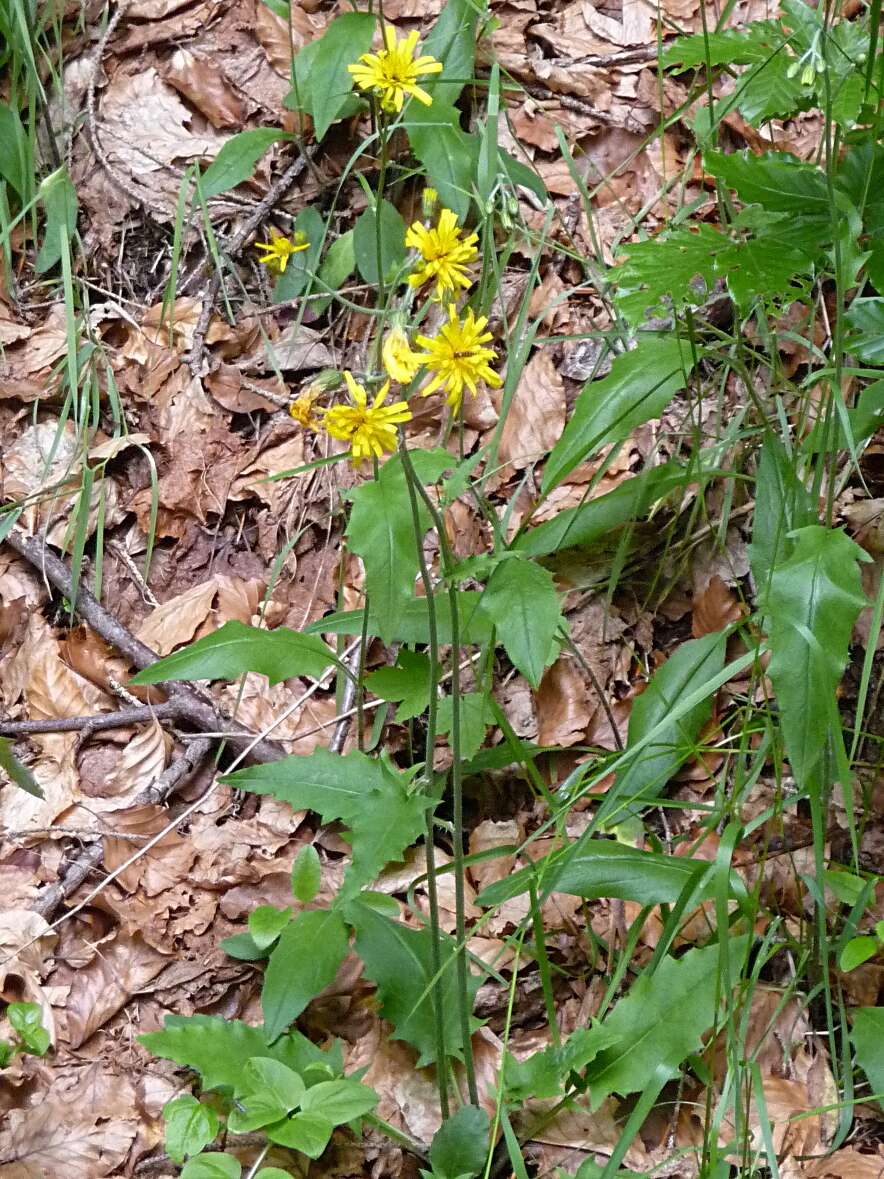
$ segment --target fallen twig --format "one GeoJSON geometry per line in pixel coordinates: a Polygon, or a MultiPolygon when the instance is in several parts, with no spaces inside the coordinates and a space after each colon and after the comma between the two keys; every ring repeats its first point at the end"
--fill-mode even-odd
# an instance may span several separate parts
{"type": "Polygon", "coordinates": [[[157,720],[176,719],[182,716],[181,700],[173,700],[168,702],[121,709],[115,712],[86,716],[20,721],[0,721],[0,737],[17,738],[49,733],[78,732],[99,732],[157,720]]]}
{"type": "MultiPolygon", "coordinates": [[[[286,754],[278,744],[265,738],[259,738],[227,717],[187,685],[169,681],[162,686],[177,710],[177,717],[204,732],[213,732],[223,728],[229,733],[228,740],[237,747],[249,747],[256,760],[264,762],[280,760],[286,754]]],[[[73,607],[79,616],[102,638],[113,646],[137,668],[142,669],[158,661],[158,655],[139,640],[121,622],[102,607],[92,594],[80,586],[73,607]]],[[[65,563],[38,537],[29,537],[14,528],[2,540],[41,572],[46,580],[72,602],[73,588],[71,575],[65,563]]]]}

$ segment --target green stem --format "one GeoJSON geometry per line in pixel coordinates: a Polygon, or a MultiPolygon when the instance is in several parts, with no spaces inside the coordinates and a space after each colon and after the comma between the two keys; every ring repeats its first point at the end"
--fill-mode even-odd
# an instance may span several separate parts
{"type": "MultiPolygon", "coordinates": [[[[400,430],[400,451],[411,508],[420,575],[428,607],[430,678],[426,736],[424,777],[429,792],[433,781],[433,761],[437,729],[439,648],[437,620],[432,581],[423,550],[423,530],[421,526],[418,499],[418,482],[403,434],[400,430]]],[[[431,937],[431,958],[434,977],[440,980],[442,970],[438,898],[432,806],[426,812],[426,849],[427,883],[431,937]]],[[[437,1058],[437,1083],[443,1120],[449,1117],[448,1074],[445,1040],[444,1015],[438,986],[433,987],[433,1003],[437,1058]]]]}
{"type": "MultiPolygon", "coordinates": [[[[455,880],[456,966],[463,1056],[470,1102],[477,1106],[478,1096],[470,1033],[470,1016],[469,981],[466,945],[463,828],[463,790],[461,748],[460,703],[460,631],[457,588],[449,579],[454,565],[443,522],[439,509],[420,482],[416,480],[415,488],[427,507],[438,536],[443,575],[447,581],[452,633],[451,680],[452,712],[451,742],[452,754],[452,799],[453,861],[455,880]]],[[[413,478],[414,472],[407,457],[405,461],[413,478]]]]}

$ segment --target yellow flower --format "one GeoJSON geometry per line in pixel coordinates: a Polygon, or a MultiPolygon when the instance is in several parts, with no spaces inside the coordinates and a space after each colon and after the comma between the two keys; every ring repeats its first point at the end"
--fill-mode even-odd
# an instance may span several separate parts
{"type": "Polygon", "coordinates": [[[405,401],[396,402],[388,406],[384,404],[389,394],[390,382],[385,383],[370,407],[365,389],[355,381],[351,373],[346,370],[343,374],[353,405],[334,406],[324,411],[324,427],[334,439],[351,442],[351,458],[354,466],[358,466],[362,460],[374,456],[379,458],[386,452],[394,452],[397,442],[396,425],[411,420],[412,414],[405,401]]]}
{"type": "Polygon", "coordinates": [[[385,370],[391,379],[401,384],[408,384],[416,375],[420,367],[420,361],[410,346],[407,335],[400,325],[394,325],[385,338],[382,349],[382,357],[385,370]]]}
{"type": "Polygon", "coordinates": [[[314,431],[320,429],[320,423],[315,415],[316,411],[315,403],[319,394],[308,389],[306,393],[297,398],[289,408],[289,413],[292,418],[305,429],[314,431]]]}
{"type": "Polygon", "coordinates": [[[267,266],[270,272],[276,274],[284,273],[290,257],[294,254],[308,249],[309,245],[303,232],[295,233],[294,241],[271,231],[271,241],[267,243],[255,243],[255,249],[265,251],[265,256],[259,259],[260,263],[267,266]]]}
{"type": "Polygon", "coordinates": [[[486,330],[488,319],[483,316],[476,318],[469,308],[462,323],[458,318],[455,304],[449,304],[447,321],[435,337],[418,336],[416,343],[426,350],[417,357],[435,375],[422,391],[425,397],[440,387],[445,391],[449,406],[456,412],[461,403],[465,385],[475,397],[480,380],[495,389],[503,384],[502,379],[489,365],[497,358],[493,350],[482,346],[492,340],[492,334],[486,330]]]}
{"type": "Polygon", "coordinates": [[[457,223],[457,217],[453,211],[443,208],[440,213],[436,229],[428,229],[419,222],[413,223],[406,233],[405,241],[406,247],[416,249],[420,252],[423,263],[408,279],[409,284],[416,288],[430,282],[436,282],[435,298],[441,301],[446,292],[460,293],[458,288],[468,289],[472,282],[465,270],[478,256],[476,245],[479,237],[474,233],[462,239],[462,231],[457,223]]]}
{"type": "Polygon", "coordinates": [[[414,57],[418,39],[418,32],[414,31],[400,41],[396,37],[396,30],[389,24],[384,27],[385,48],[374,54],[363,54],[358,62],[348,66],[348,70],[360,88],[367,91],[374,91],[380,99],[381,107],[388,113],[401,113],[405,97],[412,96],[427,107],[432,104],[432,97],[417,84],[422,76],[440,73],[443,68],[442,64],[429,55],[414,57]]]}

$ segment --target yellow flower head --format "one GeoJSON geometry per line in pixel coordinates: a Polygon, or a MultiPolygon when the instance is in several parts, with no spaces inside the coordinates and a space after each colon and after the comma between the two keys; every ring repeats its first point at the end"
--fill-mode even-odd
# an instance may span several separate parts
{"type": "Polygon", "coordinates": [[[289,414],[294,420],[305,429],[315,431],[322,427],[316,415],[316,401],[320,392],[309,389],[290,405],[289,414]]]}
{"type": "Polygon", "coordinates": [[[309,245],[303,232],[296,232],[293,240],[271,231],[271,241],[267,243],[255,243],[255,250],[265,251],[265,256],[259,259],[262,265],[266,265],[271,273],[278,274],[284,273],[290,257],[294,254],[308,249],[309,245]]]}
{"type": "Polygon", "coordinates": [[[351,458],[354,466],[358,466],[363,460],[374,456],[379,458],[384,454],[395,450],[397,442],[396,425],[411,420],[412,414],[406,402],[400,401],[388,406],[384,404],[389,394],[390,382],[385,382],[370,407],[364,387],[357,383],[350,372],[345,371],[343,375],[349,391],[353,404],[332,407],[324,411],[324,427],[333,438],[351,443],[351,458]]]}
{"type": "Polygon", "coordinates": [[[405,98],[410,96],[427,106],[431,105],[432,97],[417,84],[422,76],[440,73],[444,66],[430,55],[415,57],[419,33],[415,30],[401,40],[397,40],[395,29],[389,24],[384,27],[385,48],[374,54],[363,54],[357,63],[349,65],[348,69],[356,84],[363,90],[372,91],[379,97],[382,109],[389,113],[401,113],[405,98]]]}
{"type": "Polygon", "coordinates": [[[455,213],[448,209],[442,208],[436,228],[428,229],[419,222],[413,223],[406,233],[405,246],[420,251],[422,262],[408,280],[409,284],[416,288],[435,281],[436,285],[435,298],[441,301],[447,292],[459,294],[459,288],[467,289],[472,281],[465,270],[478,256],[476,245],[478,238],[475,233],[463,238],[455,213]]]}
{"type": "Polygon", "coordinates": [[[407,335],[400,325],[394,324],[384,340],[382,351],[382,357],[385,370],[390,378],[400,384],[408,384],[416,375],[420,367],[420,360],[410,346],[407,335]]]}
{"type": "Polygon", "coordinates": [[[435,375],[422,391],[425,396],[441,387],[445,392],[449,406],[456,412],[461,403],[465,386],[476,397],[480,380],[495,389],[503,384],[502,379],[489,365],[497,358],[493,350],[483,346],[492,340],[492,334],[486,330],[488,319],[483,316],[476,318],[472,310],[467,310],[464,320],[460,322],[454,303],[448,306],[448,321],[435,337],[418,336],[416,343],[426,350],[418,358],[435,375]]]}

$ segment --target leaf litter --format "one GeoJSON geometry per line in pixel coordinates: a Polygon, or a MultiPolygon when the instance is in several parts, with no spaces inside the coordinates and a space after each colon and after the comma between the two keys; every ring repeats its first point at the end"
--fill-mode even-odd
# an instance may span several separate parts
{"type": "MultiPolygon", "coordinates": [[[[72,38],[67,66],[99,71],[98,112],[73,140],[73,174],[89,220],[89,275],[107,302],[90,310],[106,366],[95,381],[118,392],[129,436],[80,435],[57,393],[68,342],[64,304],[40,305],[31,288],[0,292],[0,485],[5,503],[28,502],[19,524],[58,548],[87,543],[82,573],[119,621],[160,656],[213,633],[227,621],[302,629],[341,602],[358,609],[365,599],[360,571],[342,557],[340,500],[353,479],[337,465],[292,482],[267,480],[327,455],[283,410],[320,370],[355,360],[365,345],[368,318],[350,310],[337,322],[272,304],[253,269],[242,267],[249,298],[207,324],[208,371],[197,378],[187,366],[204,307],[199,293],[160,303],[182,170],[210,164],[237,130],[296,125],[285,107],[291,52],[319,39],[334,12],[321,4],[293,7],[291,28],[266,4],[194,6],[148,1],[129,6],[98,63],[72,38]],[[86,466],[95,474],[84,506],[80,479],[86,466]],[[90,543],[98,531],[106,542],[101,563],[90,543]]],[[[54,1053],[3,1073],[0,1174],[37,1177],[147,1174],[163,1148],[162,1105],[183,1087],[183,1073],[143,1052],[135,1035],[160,1028],[164,1014],[213,1014],[257,1023],[260,969],[219,952],[220,939],[243,933],[254,906],[290,904],[290,870],[303,847],[319,848],[322,897],[338,891],[353,852],[336,824],[319,825],[315,814],[218,785],[179,827],[166,830],[179,802],[193,803],[216,777],[209,763],[192,776],[169,809],[138,802],[194,735],[153,720],[113,732],[26,733],[15,744],[45,794],[39,800],[2,785],[2,875],[11,901],[0,923],[4,995],[39,1003],[54,1053]],[[113,882],[55,933],[31,904],[96,839],[113,882]],[[159,840],[128,869],[133,849],[159,840]]],[[[715,441],[716,423],[694,420],[687,401],[570,472],[538,511],[539,461],[558,443],[584,380],[606,376],[612,357],[600,345],[612,323],[607,293],[580,285],[580,256],[611,266],[631,239],[660,231],[683,202],[713,214],[708,178],[692,166],[689,134],[710,100],[670,77],[657,81],[657,14],[645,3],[544,5],[523,1],[495,6],[495,26],[480,53],[499,61],[525,89],[511,96],[499,138],[532,164],[556,202],[558,254],[546,251],[531,311],[552,339],[538,343],[514,387],[498,437],[503,393],[467,406],[464,453],[495,443],[500,466],[489,483],[496,508],[515,507],[507,526],[541,525],[614,492],[631,477],[676,455],[688,427],[715,441]],[[574,197],[590,190],[592,215],[574,197]]],[[[665,559],[655,586],[640,566],[612,595],[580,556],[561,552],[553,561],[573,644],[549,663],[535,688],[518,672],[498,668],[494,696],[514,734],[552,750],[542,770],[555,789],[597,749],[620,750],[651,675],[690,639],[701,640],[746,617],[749,530],[740,522],[665,559]]],[[[522,946],[517,971],[510,937],[531,912],[525,895],[509,898],[484,919],[477,898],[559,844],[535,833],[543,817],[520,774],[491,768],[470,806],[468,895],[469,949],[499,973],[487,986],[488,1024],[473,1036],[481,1103],[491,1116],[504,1050],[521,1062],[551,1045],[533,954],[522,946]]],[[[763,1154],[769,1133],[783,1178],[880,1175],[880,1116],[865,1105],[858,1141],[825,1154],[836,1138],[834,1067],[805,1002],[784,980],[752,992],[744,1043],[760,1078],[744,1110],[750,1150],[763,1154]]],[[[73,629],[69,610],[33,568],[0,549],[0,685],[4,722],[86,718],[138,703],[127,660],[73,629]]],[[[347,1060],[381,1096],[380,1115],[424,1144],[440,1124],[435,1082],[378,1016],[373,987],[351,955],[301,1021],[317,1038],[342,1037],[347,1060]]],[[[272,726],[285,753],[307,755],[328,746],[343,708],[332,687],[300,678],[273,685],[251,672],[238,684],[205,688],[212,705],[257,733],[272,726]],[[292,699],[311,692],[303,707],[285,716],[292,699]]],[[[589,1027],[605,1001],[585,951],[616,926],[615,900],[555,894],[541,902],[542,925],[558,966],[553,990],[560,1033],[589,1027]]],[[[620,1138],[625,1111],[612,1090],[600,1103],[590,1095],[544,1121],[541,1099],[525,1101],[514,1124],[539,1175],[610,1157],[620,1138]]],[[[696,1074],[643,1125],[620,1165],[662,1174],[675,1155],[704,1141],[698,1109],[719,1096],[726,1063],[713,1042],[709,1075],[696,1074]]],[[[803,922],[814,860],[806,845],[766,858],[772,840],[796,834],[767,820],[758,845],[735,849],[737,871],[787,926],[803,922]]],[[[714,712],[676,779],[677,812],[662,812],[655,838],[713,863],[722,845],[702,832],[705,793],[715,787],[715,747],[724,740],[714,712]]],[[[286,227],[308,202],[337,184],[349,154],[345,126],[337,125],[310,177],[273,207],[286,227]]],[[[275,148],[237,192],[208,204],[213,231],[225,233],[264,196],[283,165],[275,148]]],[[[325,1157],[322,1174],[403,1174],[402,1153],[338,1140],[325,1157]]],[[[411,930],[428,904],[419,855],[378,882],[411,930]]],[[[783,309],[778,356],[790,376],[808,355],[793,332],[826,341],[825,306],[811,320],[797,302],[783,309]]],[[[466,496],[448,506],[446,521],[457,559],[483,558],[490,532],[466,496]]],[[[820,125],[796,119],[776,122],[777,147],[809,160],[819,145],[820,125]]],[[[693,0],[669,0],[659,8],[665,37],[701,32],[704,17],[693,0]]],[[[850,1004],[877,1006],[883,969],[875,963],[839,978],[850,1004]]],[[[769,146],[746,112],[723,115],[732,148],[769,146]]],[[[411,437],[420,444],[441,443],[441,404],[428,401],[411,437]]],[[[638,929],[634,967],[644,967],[664,932],[655,912],[638,929]]],[[[442,7],[401,2],[385,10],[403,29],[431,20],[442,7]]],[[[844,502],[843,515],[864,547],[875,501],[844,502]]],[[[455,931],[453,875],[439,878],[440,927],[455,931]]],[[[184,227],[186,266],[199,266],[205,228],[184,227]]],[[[732,28],[771,15],[755,0],[733,6],[732,28]]],[[[680,937],[689,948],[715,916],[709,901],[680,937]]],[[[544,217],[520,189],[522,223],[537,236],[544,217]]],[[[636,528],[650,552],[669,521],[664,515],[636,528]]],[[[770,812],[769,781],[746,801],[746,817],[770,812]]],[[[576,802],[563,840],[579,839],[585,802],[576,802]]],[[[862,845],[880,849],[880,799],[862,845]]],[[[87,100],[74,72],[65,74],[72,106],[87,100]]],[[[370,669],[389,662],[379,641],[366,651],[370,669]]],[[[502,281],[521,293],[525,274],[516,264],[502,281]]],[[[341,753],[371,734],[351,724],[341,753]]],[[[344,225],[365,205],[354,186],[344,225]]],[[[383,740],[394,751],[405,737],[391,724],[383,740]]],[[[514,257],[533,258],[536,241],[519,241],[514,257]]],[[[499,748],[505,732],[489,721],[488,745],[499,748]]],[[[624,901],[628,924],[642,911],[638,901],[624,901]]],[[[868,912],[881,918],[880,881],[868,912]]],[[[721,1122],[722,1146],[736,1128],[721,1122]]],[[[603,778],[593,798],[616,786],[603,778]]]]}

